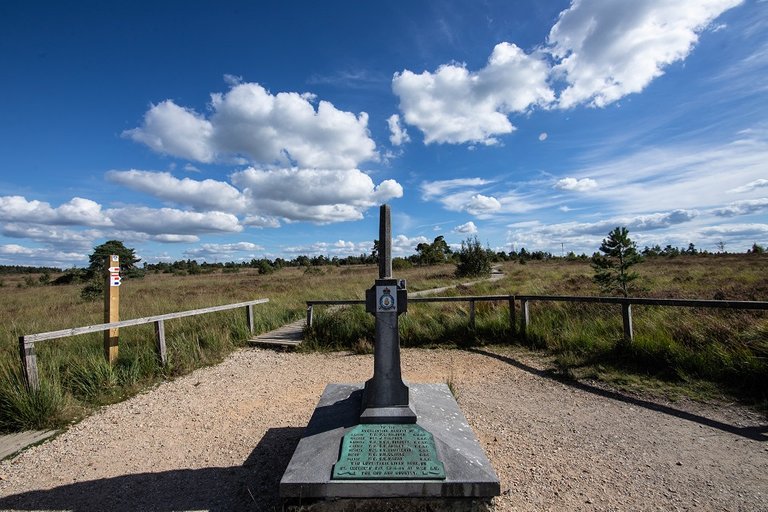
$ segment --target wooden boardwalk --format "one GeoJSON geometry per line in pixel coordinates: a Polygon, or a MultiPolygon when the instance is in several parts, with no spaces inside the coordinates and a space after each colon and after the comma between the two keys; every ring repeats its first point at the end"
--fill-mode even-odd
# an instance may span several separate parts
{"type": "Polygon", "coordinates": [[[0,436],[0,460],[1,460],[29,446],[40,442],[52,436],[58,432],[54,430],[47,431],[27,431],[0,436]]]}
{"type": "Polygon", "coordinates": [[[285,325],[277,329],[257,336],[248,340],[250,343],[258,345],[274,345],[288,347],[294,347],[299,345],[303,339],[303,331],[307,321],[303,319],[285,325]]]}

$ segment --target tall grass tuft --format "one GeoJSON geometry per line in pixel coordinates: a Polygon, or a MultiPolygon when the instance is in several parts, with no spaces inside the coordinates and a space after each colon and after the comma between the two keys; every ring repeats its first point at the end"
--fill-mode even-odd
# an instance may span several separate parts
{"type": "Polygon", "coordinates": [[[364,306],[347,306],[323,311],[314,318],[312,327],[305,329],[305,334],[301,349],[305,351],[326,351],[349,350],[358,353],[367,353],[373,345],[375,330],[375,324],[374,317],[365,311],[364,306]]]}
{"type": "Polygon", "coordinates": [[[0,431],[8,432],[29,429],[44,429],[57,426],[60,422],[66,401],[58,382],[47,380],[42,382],[39,390],[30,392],[26,389],[23,375],[18,365],[11,365],[6,362],[0,362],[0,431]]]}

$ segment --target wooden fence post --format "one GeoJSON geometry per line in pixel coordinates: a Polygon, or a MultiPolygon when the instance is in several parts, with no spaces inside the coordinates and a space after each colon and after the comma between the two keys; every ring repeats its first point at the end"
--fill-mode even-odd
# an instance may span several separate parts
{"type": "Polygon", "coordinates": [[[165,334],[164,321],[162,320],[155,321],[156,350],[157,354],[162,366],[165,366],[167,363],[167,354],[165,334]]]}
{"type": "Polygon", "coordinates": [[[26,342],[24,336],[19,336],[19,347],[23,372],[26,382],[27,389],[31,391],[35,391],[39,390],[39,380],[34,341],[26,342]]]}
{"type": "Polygon", "coordinates": [[[528,325],[530,321],[529,310],[529,301],[526,299],[521,299],[521,323],[520,328],[521,334],[524,339],[527,339],[527,333],[528,325]]]}
{"type": "MultiPolygon", "coordinates": [[[[104,292],[105,302],[104,319],[105,323],[119,322],[119,287],[121,283],[121,279],[119,273],[119,255],[109,255],[107,263],[108,267],[106,277],[106,284],[104,292]]],[[[118,358],[118,337],[119,329],[115,328],[104,331],[104,348],[105,358],[111,366],[118,358]]]]}
{"type": "Polygon", "coordinates": [[[249,335],[253,335],[255,330],[254,319],[254,309],[252,304],[246,305],[246,319],[249,335]]]}
{"type": "Polygon", "coordinates": [[[508,300],[509,307],[509,311],[510,331],[513,336],[516,331],[516,311],[515,300],[514,296],[510,296],[508,300]]]}
{"type": "Polygon", "coordinates": [[[633,342],[633,327],[632,322],[631,303],[622,303],[623,332],[624,337],[624,341],[629,342],[633,342]]]}
{"type": "Polygon", "coordinates": [[[309,303],[307,307],[307,328],[311,328],[313,324],[313,304],[309,303]]]}
{"type": "Polygon", "coordinates": [[[474,330],[476,325],[475,316],[476,310],[475,305],[475,301],[470,299],[469,304],[469,312],[470,320],[469,318],[470,328],[474,330]]]}

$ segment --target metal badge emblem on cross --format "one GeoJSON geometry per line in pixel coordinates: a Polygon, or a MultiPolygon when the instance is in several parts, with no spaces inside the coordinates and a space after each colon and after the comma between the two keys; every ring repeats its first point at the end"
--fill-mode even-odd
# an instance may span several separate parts
{"type": "Polygon", "coordinates": [[[388,286],[380,287],[382,286],[376,286],[377,302],[378,306],[377,308],[377,312],[385,312],[392,311],[397,309],[397,304],[396,295],[394,296],[392,295],[391,288],[388,286]]]}

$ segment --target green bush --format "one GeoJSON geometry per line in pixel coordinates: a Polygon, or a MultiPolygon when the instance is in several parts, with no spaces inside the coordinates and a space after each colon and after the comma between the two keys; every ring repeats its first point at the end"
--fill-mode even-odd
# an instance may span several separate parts
{"type": "Polygon", "coordinates": [[[457,255],[459,261],[456,271],[456,277],[482,277],[490,275],[491,271],[491,257],[490,250],[484,249],[475,235],[462,242],[461,248],[457,255]]]}
{"type": "Polygon", "coordinates": [[[397,271],[409,269],[413,267],[413,264],[408,260],[404,258],[397,257],[392,260],[392,267],[394,271],[397,271]]]}

